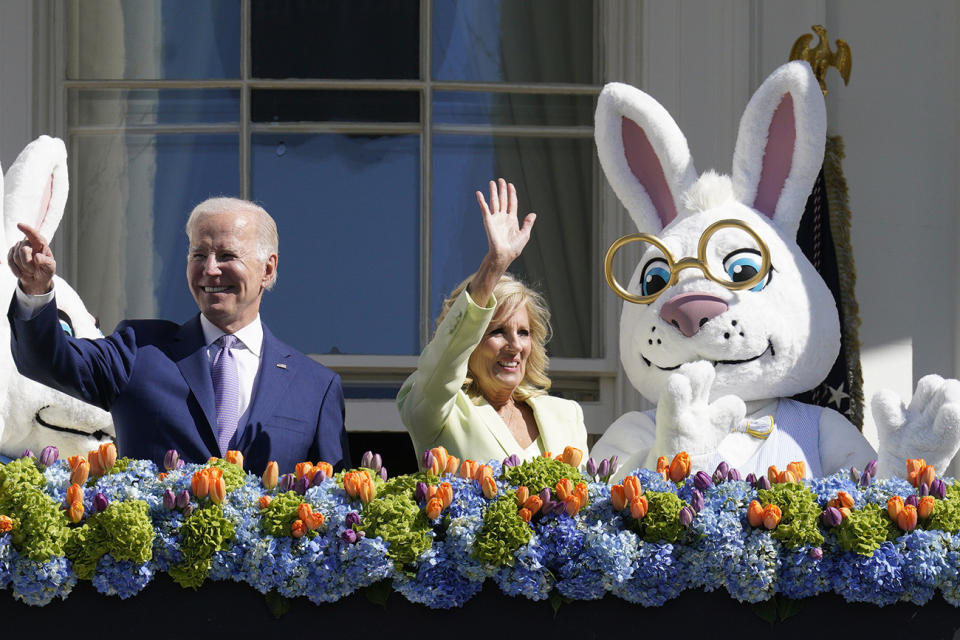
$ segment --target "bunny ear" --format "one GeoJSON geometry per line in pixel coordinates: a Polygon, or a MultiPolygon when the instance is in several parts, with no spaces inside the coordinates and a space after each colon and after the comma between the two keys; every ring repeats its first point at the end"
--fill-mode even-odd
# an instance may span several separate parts
{"type": "Polygon", "coordinates": [[[65,145],[61,139],[42,136],[32,142],[22,151],[5,175],[6,191],[3,197],[4,228],[7,240],[11,242],[22,235],[16,227],[17,223],[25,223],[37,229],[48,241],[52,238],[63,215],[69,187],[68,182],[65,145]]]}
{"type": "Polygon", "coordinates": [[[783,229],[795,235],[807,199],[823,163],[826,129],[826,109],[819,85],[809,65],[798,61],[783,65],[767,78],[750,100],[741,119],[733,164],[733,184],[737,199],[771,218],[783,229]]]}
{"type": "Polygon", "coordinates": [[[681,194],[696,181],[696,174],[685,137],[667,111],[650,96],[631,86],[619,83],[606,84],[599,97],[595,119],[595,139],[602,168],[613,189],[641,231],[656,233],[678,216],[677,203],[681,194]]]}

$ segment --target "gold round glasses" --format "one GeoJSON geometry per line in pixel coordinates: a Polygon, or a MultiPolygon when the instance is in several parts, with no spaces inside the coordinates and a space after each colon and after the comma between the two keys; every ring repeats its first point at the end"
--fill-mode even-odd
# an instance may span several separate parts
{"type": "Polygon", "coordinates": [[[687,257],[677,260],[663,242],[654,235],[643,233],[632,234],[621,237],[612,244],[606,254],[604,262],[604,271],[607,284],[617,295],[629,302],[637,304],[648,304],[654,301],[662,292],[677,282],[680,271],[689,268],[697,268],[710,280],[730,290],[741,290],[753,288],[759,284],[767,277],[771,265],[769,248],[757,233],[743,222],[732,219],[724,219],[713,223],[704,230],[698,242],[697,258],[687,257]],[[632,295],[617,281],[613,271],[614,256],[619,249],[633,242],[642,242],[654,246],[663,254],[670,276],[664,287],[654,293],[646,295],[632,295]],[[719,230],[732,228],[744,231],[757,243],[761,260],[761,265],[757,273],[747,280],[736,282],[726,277],[721,278],[710,271],[706,253],[709,241],[719,230]]]}

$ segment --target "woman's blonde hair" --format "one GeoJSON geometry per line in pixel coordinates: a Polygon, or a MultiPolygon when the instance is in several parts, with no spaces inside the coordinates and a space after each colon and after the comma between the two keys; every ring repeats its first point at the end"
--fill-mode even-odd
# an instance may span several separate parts
{"type": "MultiPolygon", "coordinates": [[[[552,385],[547,373],[549,362],[545,346],[552,334],[550,323],[550,313],[541,294],[526,286],[523,282],[509,274],[504,274],[495,287],[493,294],[496,299],[497,306],[489,326],[497,323],[523,305],[525,305],[530,325],[531,349],[526,363],[524,379],[513,393],[514,400],[523,401],[531,397],[545,395],[552,385]]],[[[438,328],[455,301],[474,277],[470,276],[456,287],[444,301],[436,323],[438,328]]],[[[474,400],[481,398],[482,394],[471,371],[469,369],[462,389],[474,400]]],[[[475,300],[476,304],[485,305],[488,301],[475,300]]]]}

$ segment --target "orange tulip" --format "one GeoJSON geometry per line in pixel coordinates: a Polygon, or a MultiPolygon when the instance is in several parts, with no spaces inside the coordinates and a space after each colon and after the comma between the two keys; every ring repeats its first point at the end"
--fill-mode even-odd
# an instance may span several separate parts
{"type": "Polygon", "coordinates": [[[642,519],[647,514],[649,505],[645,496],[641,495],[634,498],[630,501],[630,512],[632,517],[636,519],[642,519]]]}
{"type": "Polygon", "coordinates": [[[523,503],[522,508],[530,512],[531,516],[537,513],[541,509],[542,505],[542,501],[539,496],[533,495],[535,496],[531,496],[523,503]]]}
{"type": "Polygon", "coordinates": [[[529,523],[533,515],[529,509],[522,508],[518,510],[518,515],[525,523],[529,523]]]}
{"type": "Polygon", "coordinates": [[[887,512],[892,521],[897,522],[900,514],[902,512],[905,505],[903,499],[897,495],[889,497],[887,504],[887,512]]]}
{"type": "Polygon", "coordinates": [[[905,504],[903,508],[898,515],[897,519],[897,523],[900,529],[906,532],[911,531],[917,527],[918,513],[917,508],[909,504],[905,504]]]}
{"type": "Polygon", "coordinates": [[[481,481],[481,488],[483,493],[487,499],[493,499],[498,494],[498,489],[496,484],[491,475],[485,475],[481,481]]]}
{"type": "Polygon", "coordinates": [[[226,452],[225,459],[226,461],[241,467],[243,466],[244,458],[242,452],[235,450],[229,450],[226,452]]]}
{"type": "Polygon", "coordinates": [[[314,466],[314,473],[321,471],[325,474],[327,478],[331,478],[334,474],[332,465],[330,463],[323,461],[318,461],[314,466]]]}
{"type": "Polygon", "coordinates": [[[851,509],[848,507],[839,507],[838,510],[841,514],[843,521],[851,515],[851,509]]]}
{"type": "Polygon", "coordinates": [[[325,519],[322,513],[318,511],[312,513],[312,525],[311,529],[317,529],[321,527],[324,523],[325,519]]]}
{"type": "Polygon", "coordinates": [[[493,481],[493,472],[492,468],[488,465],[480,465],[477,470],[475,479],[482,483],[484,478],[489,478],[493,481]]]}
{"type": "Polygon", "coordinates": [[[656,467],[656,472],[658,473],[666,480],[668,479],[670,464],[668,459],[664,456],[660,456],[657,460],[656,467]]]}
{"type": "Polygon", "coordinates": [[[14,524],[12,518],[6,515],[0,515],[0,533],[6,533],[10,532],[13,528],[14,524]]]}
{"type": "Polygon", "coordinates": [[[522,506],[526,501],[530,495],[529,489],[525,486],[519,486],[515,493],[515,499],[518,505],[518,506],[522,506]]]}
{"type": "Polygon", "coordinates": [[[298,519],[291,524],[291,533],[292,537],[296,538],[300,538],[307,533],[307,529],[306,524],[302,520],[298,519]]]}
{"type": "Polygon", "coordinates": [[[747,515],[749,524],[754,527],[760,526],[763,522],[764,511],[762,505],[756,500],[752,500],[748,506],[747,515]]]}
{"type": "Polygon", "coordinates": [[[351,471],[344,474],[343,481],[344,488],[349,497],[356,498],[359,494],[361,480],[361,476],[366,474],[362,472],[351,471]]]}
{"type": "Polygon", "coordinates": [[[81,458],[77,465],[73,470],[70,477],[71,483],[81,485],[85,484],[88,478],[90,470],[90,466],[86,459],[81,458]]]}
{"type": "Polygon", "coordinates": [[[585,506],[588,502],[589,494],[587,486],[585,482],[581,482],[576,485],[574,490],[574,494],[578,497],[581,507],[585,506]]]}
{"type": "Polygon", "coordinates": [[[762,515],[762,521],[765,528],[772,529],[776,527],[780,523],[782,516],[781,508],[773,504],[768,504],[763,508],[762,515]]]}
{"type": "Polygon", "coordinates": [[[258,504],[260,509],[266,509],[270,505],[272,501],[272,497],[268,495],[264,495],[259,498],[258,504]]]}
{"type": "Polygon", "coordinates": [[[442,482],[437,489],[437,497],[440,499],[444,509],[448,508],[452,502],[453,496],[453,489],[449,482],[442,482]]]}
{"type": "Polygon", "coordinates": [[[562,478],[556,483],[554,491],[561,501],[565,501],[567,497],[573,494],[573,486],[571,481],[567,478],[562,478]]]}
{"type": "Polygon", "coordinates": [[[90,466],[89,471],[90,475],[97,477],[104,475],[105,470],[102,465],[99,452],[98,450],[92,450],[88,452],[87,459],[90,466]]]}
{"type": "Polygon", "coordinates": [[[208,495],[210,482],[210,479],[206,469],[201,469],[193,474],[191,481],[191,489],[194,495],[198,498],[202,498],[208,495]]]}
{"type": "Polygon", "coordinates": [[[842,491],[838,491],[837,498],[838,503],[838,507],[845,507],[851,510],[855,505],[854,499],[848,492],[842,491]]]}
{"type": "Polygon", "coordinates": [[[456,474],[460,464],[460,459],[452,455],[448,455],[444,469],[444,472],[450,474],[456,474]]]}
{"type": "Polygon", "coordinates": [[[802,461],[792,461],[787,466],[787,470],[792,472],[794,474],[798,481],[805,477],[806,473],[805,463],[802,461]]]}
{"type": "Polygon", "coordinates": [[[779,483],[798,483],[799,479],[793,470],[787,470],[780,472],[779,477],[779,483]]]}
{"type": "Polygon", "coordinates": [[[115,464],[117,457],[117,450],[115,444],[110,442],[100,445],[99,450],[99,454],[101,465],[104,471],[109,471],[115,464]]]}
{"type": "Polygon", "coordinates": [[[166,479],[168,477],[168,473],[166,472],[160,472],[157,477],[158,477],[158,480],[162,481],[166,479]]]}
{"type": "Polygon", "coordinates": [[[298,505],[297,512],[299,519],[303,521],[309,528],[309,524],[312,523],[312,514],[313,512],[311,506],[307,503],[302,503],[298,505]]]}
{"type": "Polygon", "coordinates": [[[459,472],[460,477],[467,479],[473,479],[477,473],[478,463],[473,460],[464,460],[460,467],[459,472]]]}
{"type": "Polygon", "coordinates": [[[434,497],[427,502],[425,509],[427,517],[431,520],[439,518],[443,509],[442,501],[438,498],[434,497]]]}
{"type": "Polygon", "coordinates": [[[614,485],[610,487],[611,502],[615,510],[619,511],[623,510],[628,502],[626,495],[625,489],[623,485],[614,485]]]}
{"type": "Polygon", "coordinates": [[[304,477],[311,481],[315,472],[314,467],[311,462],[307,461],[296,463],[295,470],[295,476],[297,480],[299,480],[304,477]]]}
{"type": "Polygon", "coordinates": [[[918,486],[925,483],[929,487],[933,482],[936,477],[935,468],[931,465],[925,465],[918,474],[918,486]]]}
{"type": "Polygon", "coordinates": [[[583,452],[579,448],[568,446],[564,450],[562,456],[562,461],[574,467],[579,467],[583,457],[583,452]]]}
{"type": "Polygon", "coordinates": [[[544,451],[541,457],[546,458],[553,458],[553,456],[551,452],[549,451],[544,451]]]}
{"type": "Polygon", "coordinates": [[[689,475],[691,468],[691,461],[689,455],[685,452],[679,452],[672,460],[669,467],[669,477],[674,482],[679,482],[689,475]]]}
{"type": "Polygon", "coordinates": [[[78,484],[72,484],[68,489],[66,493],[66,504],[69,505],[73,503],[78,501],[83,502],[83,492],[82,487],[78,484]]]}
{"type": "Polygon", "coordinates": [[[915,487],[919,485],[919,475],[923,468],[923,467],[927,466],[924,459],[920,458],[921,459],[909,459],[906,461],[907,479],[915,487]]]}
{"type": "Polygon", "coordinates": [[[82,520],[84,512],[84,504],[80,501],[72,502],[67,511],[67,515],[71,522],[78,523],[82,520]]]}
{"type": "Polygon", "coordinates": [[[566,497],[563,501],[565,504],[565,509],[568,515],[572,517],[576,515],[579,510],[581,505],[579,500],[576,496],[571,494],[566,497]]]}
{"type": "Polygon", "coordinates": [[[926,519],[932,515],[935,509],[935,501],[933,496],[927,495],[928,496],[921,497],[917,509],[919,518],[926,519]]]}
{"type": "Polygon", "coordinates": [[[226,492],[225,482],[221,474],[211,474],[210,477],[208,490],[208,494],[211,500],[216,504],[220,504],[224,501],[226,492]]]}
{"type": "Polygon", "coordinates": [[[767,477],[770,483],[773,484],[780,482],[780,473],[778,469],[775,465],[771,465],[768,469],[767,473],[767,477]]]}
{"type": "Polygon", "coordinates": [[[626,500],[628,502],[634,498],[642,494],[642,487],[637,476],[626,476],[623,481],[623,489],[626,500]]]}
{"type": "Polygon", "coordinates": [[[364,472],[364,480],[359,488],[359,496],[363,504],[367,504],[375,498],[376,494],[376,488],[374,484],[364,472]]]}
{"type": "Polygon", "coordinates": [[[269,461],[262,475],[262,484],[267,491],[274,489],[278,483],[279,475],[278,461],[269,461]]]}

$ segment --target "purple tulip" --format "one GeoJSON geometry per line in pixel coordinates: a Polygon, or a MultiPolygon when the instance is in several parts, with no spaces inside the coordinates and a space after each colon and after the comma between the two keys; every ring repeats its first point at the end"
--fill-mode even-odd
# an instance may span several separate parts
{"type": "Polygon", "coordinates": [[[540,491],[538,495],[540,499],[542,504],[545,505],[550,502],[552,497],[551,490],[547,487],[546,487],[540,491]]]}
{"type": "Polygon", "coordinates": [[[712,477],[712,481],[717,484],[721,483],[726,479],[729,472],[730,467],[725,461],[721,461],[715,470],[712,477]]]}
{"type": "Polygon", "coordinates": [[[194,511],[194,507],[192,503],[189,503],[183,508],[182,513],[184,518],[188,518],[192,515],[194,511]]]}
{"type": "Polygon", "coordinates": [[[703,471],[698,471],[694,476],[693,481],[696,488],[700,491],[704,491],[708,488],[713,484],[711,477],[707,473],[703,471]]]}
{"type": "Polygon", "coordinates": [[[309,480],[306,475],[294,481],[293,490],[300,495],[304,495],[309,487],[309,480]]]}
{"type": "Polygon", "coordinates": [[[602,479],[607,479],[611,473],[610,461],[604,458],[599,464],[597,469],[597,473],[602,479]]]}
{"type": "Polygon", "coordinates": [[[372,466],[371,469],[378,472],[382,469],[382,459],[380,454],[374,454],[371,461],[372,466]]]}
{"type": "Polygon", "coordinates": [[[361,523],[360,515],[355,511],[351,511],[346,515],[344,523],[346,527],[351,528],[361,523]]]}
{"type": "Polygon", "coordinates": [[[422,465],[425,470],[429,470],[433,467],[434,461],[434,457],[433,453],[429,450],[424,452],[422,459],[422,465]]]}
{"type": "Polygon", "coordinates": [[[910,505],[914,507],[918,507],[919,499],[916,494],[911,494],[906,498],[904,502],[906,505],[910,505]]]}
{"type": "Polygon", "coordinates": [[[591,477],[596,476],[597,472],[597,465],[593,458],[589,457],[586,463],[586,468],[587,472],[591,477]]]}
{"type": "Polygon", "coordinates": [[[877,460],[872,460],[865,466],[864,472],[869,472],[873,478],[874,476],[875,478],[878,464],[877,460]]]}
{"type": "Polygon", "coordinates": [[[548,500],[543,502],[543,506],[541,508],[541,513],[543,516],[547,516],[564,509],[563,503],[558,501],[548,500]]]}
{"type": "Polygon", "coordinates": [[[918,493],[920,497],[924,497],[930,495],[930,489],[927,483],[921,483],[918,489],[918,493]]]}
{"type": "Polygon", "coordinates": [[[679,521],[682,525],[686,527],[692,524],[695,514],[693,509],[688,506],[684,506],[680,511],[678,517],[679,521]]]}
{"type": "Polygon", "coordinates": [[[282,475],[278,483],[280,492],[286,492],[292,490],[296,480],[293,474],[289,473],[282,475]]]}
{"type": "Polygon", "coordinates": [[[317,470],[314,474],[312,479],[309,486],[320,486],[327,478],[326,473],[322,470],[317,470]]]}
{"type": "Polygon", "coordinates": [[[53,465],[58,460],[59,454],[58,447],[52,446],[46,446],[41,452],[39,459],[39,463],[44,467],[48,467],[53,465]]]}
{"type": "Polygon", "coordinates": [[[871,485],[873,475],[869,471],[865,471],[861,474],[860,481],[860,487],[867,487],[871,485]]]}
{"type": "Polygon", "coordinates": [[[690,505],[697,514],[704,508],[704,499],[703,495],[700,490],[694,488],[691,493],[690,505]]]}
{"type": "Polygon", "coordinates": [[[357,539],[357,533],[352,529],[345,529],[340,535],[341,539],[348,544],[352,544],[356,543],[357,539]]]}
{"type": "Polygon", "coordinates": [[[372,451],[367,450],[363,455],[360,462],[360,467],[368,468],[373,469],[373,455],[372,451]]]}
{"type": "Polygon", "coordinates": [[[609,473],[612,474],[616,472],[619,467],[619,459],[617,455],[613,455],[609,460],[609,473]]]}
{"type": "Polygon", "coordinates": [[[814,560],[821,560],[823,556],[823,550],[819,547],[811,547],[808,552],[809,557],[814,560]]]}
{"type": "Polygon", "coordinates": [[[388,477],[388,475],[386,467],[381,466],[379,469],[379,474],[380,478],[384,481],[387,481],[388,477]]]}
{"type": "Polygon", "coordinates": [[[97,493],[93,499],[93,510],[97,513],[103,512],[109,505],[109,500],[105,494],[101,493],[97,493]]]}
{"type": "Polygon", "coordinates": [[[756,488],[760,490],[770,490],[771,486],[770,482],[767,476],[762,476],[756,480],[756,488]]]}
{"type": "Polygon", "coordinates": [[[163,505],[166,510],[173,510],[176,505],[176,494],[169,488],[164,491],[163,496],[163,505]]]}
{"type": "Polygon", "coordinates": [[[175,503],[175,507],[182,510],[183,509],[190,504],[190,500],[191,496],[189,490],[184,489],[179,492],[176,496],[175,503]]]}
{"type": "Polygon", "coordinates": [[[843,520],[843,516],[839,509],[832,507],[828,507],[821,513],[821,522],[828,527],[835,527],[840,525],[843,520]]]}
{"type": "Polygon", "coordinates": [[[178,469],[179,456],[178,451],[174,449],[169,449],[165,454],[163,462],[164,468],[168,471],[172,471],[178,469]]]}
{"type": "Polygon", "coordinates": [[[28,448],[23,451],[21,458],[31,458],[35,457],[35,456],[34,452],[30,449],[28,448]]]}
{"type": "Polygon", "coordinates": [[[176,468],[177,470],[182,469],[185,465],[185,460],[181,459],[177,461],[176,468]]]}
{"type": "Polygon", "coordinates": [[[746,482],[750,485],[754,487],[756,487],[757,478],[756,477],[754,473],[749,473],[746,478],[746,482]]]}
{"type": "Polygon", "coordinates": [[[938,499],[944,499],[946,492],[946,486],[944,482],[939,478],[935,478],[931,486],[930,491],[930,495],[932,495],[938,499]]]}
{"type": "Polygon", "coordinates": [[[425,502],[428,488],[426,483],[422,482],[417,482],[415,489],[415,499],[418,503],[425,502]]]}
{"type": "Polygon", "coordinates": [[[514,467],[519,466],[520,462],[519,458],[516,454],[512,454],[504,459],[502,465],[505,467],[514,467]]]}
{"type": "Polygon", "coordinates": [[[741,476],[739,471],[735,468],[731,468],[728,472],[727,476],[727,480],[732,481],[741,481],[741,476]]]}
{"type": "Polygon", "coordinates": [[[858,484],[861,477],[861,473],[855,466],[851,466],[849,472],[850,479],[852,483],[858,484]]]}

